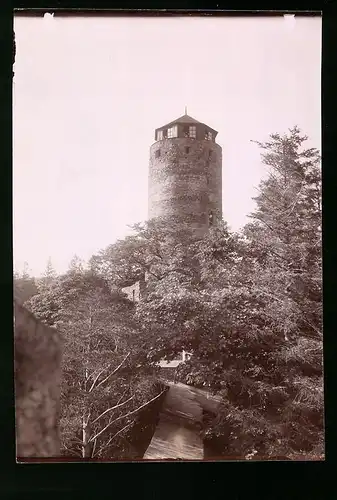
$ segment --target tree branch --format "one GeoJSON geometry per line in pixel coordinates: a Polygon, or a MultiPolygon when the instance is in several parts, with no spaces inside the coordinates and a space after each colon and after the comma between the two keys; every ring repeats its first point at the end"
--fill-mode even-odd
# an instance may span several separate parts
{"type": "Polygon", "coordinates": [[[320,337],[322,337],[322,331],[319,330],[313,325],[303,316],[301,319],[315,331],[319,336],[320,337]]]}
{"type": "Polygon", "coordinates": [[[91,412],[90,410],[87,416],[87,418],[84,417],[86,416],[83,416],[83,423],[84,421],[85,425],[88,425],[91,414],[91,412]]]}
{"type": "Polygon", "coordinates": [[[119,420],[127,417],[134,414],[161,396],[165,391],[164,389],[161,393],[150,400],[136,409],[128,413],[117,418],[108,424],[99,432],[96,435],[89,439],[89,443],[90,442],[99,437],[114,423],[119,420]]]}
{"type": "Polygon", "coordinates": [[[95,457],[94,456],[95,450],[96,449],[97,439],[95,439],[93,447],[91,454],[91,458],[95,457]]]}
{"type": "MultiPolygon", "coordinates": [[[[293,300],[292,301],[297,307],[298,311],[299,311],[304,315],[300,318],[306,323],[320,336],[322,336],[322,332],[319,330],[306,319],[305,316],[306,313],[300,308],[298,303],[293,300]]],[[[278,302],[282,303],[283,301],[282,297],[281,299],[275,296],[260,289],[258,289],[258,292],[263,294],[264,295],[273,299],[278,302]]]]}
{"type": "Polygon", "coordinates": [[[99,387],[115,374],[120,368],[124,363],[129,356],[130,356],[131,352],[129,352],[126,356],[113,372],[111,373],[104,379],[95,387],[97,389],[99,387]]]}
{"type": "Polygon", "coordinates": [[[133,396],[126,400],[122,403],[116,405],[110,408],[109,408],[99,415],[96,419],[91,422],[92,425],[98,421],[98,420],[111,411],[122,406],[123,406],[134,398],[134,394],[133,396]]]}
{"type": "Polygon", "coordinates": [[[264,219],[257,216],[258,215],[254,215],[250,217],[254,219],[255,219],[263,223],[273,232],[275,232],[275,229],[267,223],[264,219]]]}
{"type": "Polygon", "coordinates": [[[114,438],[126,429],[131,426],[132,422],[127,424],[126,425],[111,437],[109,439],[106,444],[105,444],[99,449],[99,453],[100,453],[106,449],[110,444],[114,438]]]}
{"type": "Polygon", "coordinates": [[[128,389],[128,387],[123,393],[122,395],[117,402],[118,405],[123,398],[128,389]]]}
{"type": "Polygon", "coordinates": [[[78,456],[82,456],[81,455],[80,451],[73,448],[68,448],[63,442],[62,447],[78,456]]]}
{"type": "Polygon", "coordinates": [[[103,372],[107,370],[107,368],[103,368],[103,369],[99,371],[96,377],[95,377],[93,382],[88,392],[90,393],[93,390],[98,379],[101,375],[103,372]]]}

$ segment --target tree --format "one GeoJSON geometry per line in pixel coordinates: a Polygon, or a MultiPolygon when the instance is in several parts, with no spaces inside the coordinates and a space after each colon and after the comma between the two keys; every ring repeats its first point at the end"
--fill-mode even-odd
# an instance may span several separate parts
{"type": "Polygon", "coordinates": [[[36,294],[38,290],[36,284],[35,277],[31,276],[29,266],[27,262],[24,262],[23,268],[21,272],[14,272],[14,279],[13,281],[14,287],[17,293],[21,298],[22,301],[24,302],[36,294]]]}
{"type": "Polygon", "coordinates": [[[69,264],[68,271],[71,272],[76,273],[80,273],[84,271],[85,265],[84,261],[77,255],[75,254],[71,260],[69,264]]]}
{"type": "Polygon", "coordinates": [[[257,144],[266,152],[262,157],[265,164],[270,166],[271,170],[269,177],[260,185],[260,194],[256,197],[257,209],[252,215],[255,224],[247,226],[246,231],[268,259],[268,264],[279,271],[279,275],[283,277],[284,289],[287,293],[287,297],[296,304],[296,310],[302,317],[300,331],[321,339],[322,319],[321,298],[321,181],[319,152],[315,149],[303,149],[303,144],[307,140],[307,136],[301,136],[299,128],[295,127],[282,137],[278,134],[273,134],[270,142],[257,144]]]}
{"type": "Polygon", "coordinates": [[[50,257],[49,256],[47,263],[44,275],[45,275],[46,281],[47,284],[51,284],[55,279],[57,275],[57,274],[54,268],[50,257]]]}
{"type": "Polygon", "coordinates": [[[146,278],[146,297],[136,312],[136,316],[141,327],[142,337],[147,346],[148,354],[148,362],[154,364],[162,358],[171,359],[181,352],[180,345],[177,341],[174,349],[172,337],[174,330],[170,330],[170,336],[166,335],[166,325],[163,331],[150,310],[145,310],[145,304],[157,304],[160,297],[164,302],[168,301],[180,281],[190,288],[197,287],[200,280],[198,262],[194,255],[195,244],[198,240],[192,229],[186,224],[156,220],[141,225],[139,224],[133,227],[135,234],[110,246],[91,259],[92,270],[99,275],[108,277],[110,286],[118,288],[130,285],[138,280],[146,278]],[[168,341],[164,346],[164,339],[168,341]]]}
{"type": "MultiPolygon", "coordinates": [[[[227,288],[226,321],[219,339],[220,350],[213,352],[220,360],[218,378],[210,368],[212,385],[223,383],[226,390],[221,414],[217,419],[213,430],[217,436],[226,436],[226,451],[241,456],[269,457],[286,456],[292,458],[299,455],[316,458],[324,455],[323,419],[322,328],[320,205],[320,176],[318,151],[314,149],[302,149],[306,139],[296,126],[286,135],[273,134],[267,143],[258,143],[264,152],[262,160],[270,168],[268,178],[261,183],[256,209],[252,216],[254,223],[247,225],[242,236],[241,252],[237,246],[238,263],[232,267],[234,280],[227,282],[231,288],[227,288]],[[224,362],[229,356],[233,359],[232,363],[224,362]]],[[[228,249],[213,245],[213,254],[221,266],[211,282],[216,283],[216,276],[221,276],[221,267],[228,278],[228,249]]]]}
{"type": "Polygon", "coordinates": [[[186,247],[196,239],[189,225],[171,222],[160,221],[149,221],[143,224],[136,224],[132,227],[134,234],[109,246],[90,259],[89,265],[94,272],[108,280],[111,285],[117,287],[126,287],[147,276],[149,284],[153,281],[161,280],[175,272],[184,272],[183,263],[187,258],[191,263],[192,253],[186,258],[186,247]]]}
{"type": "Polygon", "coordinates": [[[40,289],[45,287],[49,287],[53,283],[56,281],[57,275],[56,271],[54,268],[50,257],[49,256],[46,266],[44,273],[43,273],[42,277],[37,280],[37,287],[40,289]]]}
{"type": "Polygon", "coordinates": [[[151,375],[142,364],[143,355],[141,347],[137,346],[137,326],[132,317],[133,304],[118,293],[112,293],[104,280],[78,267],[70,270],[50,286],[43,289],[40,294],[32,299],[28,305],[37,316],[60,330],[65,340],[63,360],[61,432],[64,453],[85,458],[122,456],[129,453],[129,449],[123,450],[123,440],[134,424],[139,411],[157,398],[160,391],[158,385],[153,383],[151,375]]]}
{"type": "Polygon", "coordinates": [[[254,223],[246,228],[246,233],[250,236],[252,245],[264,255],[264,265],[260,276],[265,282],[261,287],[265,295],[270,297],[269,309],[274,311],[272,318],[275,323],[282,325],[285,343],[277,357],[278,367],[285,370],[284,378],[287,382],[289,399],[282,412],[288,423],[284,427],[285,433],[293,437],[289,439],[292,447],[303,449],[306,453],[323,454],[323,387],[322,364],[322,287],[321,248],[321,188],[320,155],[315,148],[305,149],[306,136],[302,135],[298,127],[293,127],[287,135],[272,134],[269,141],[257,144],[263,151],[262,160],[271,169],[268,178],[260,184],[260,194],[256,197],[257,209],[252,215],[254,223]]]}
{"type": "MultiPolygon", "coordinates": [[[[148,292],[137,308],[137,316],[147,336],[150,361],[154,363],[163,357],[170,359],[183,349],[194,352],[192,358],[179,368],[181,380],[199,386],[206,386],[223,395],[223,406],[207,432],[207,436],[215,436],[225,456],[244,457],[293,457],[303,455],[309,458],[323,453],[322,313],[321,287],[320,190],[319,153],[314,149],[303,149],[306,139],[295,126],[287,135],[272,134],[268,143],[258,143],[263,152],[262,160],[269,168],[268,178],[261,183],[256,210],[252,215],[253,222],[247,225],[241,234],[231,233],[225,224],[208,232],[204,238],[195,238],[184,228],[178,233],[175,228],[153,223],[139,229],[135,236],[118,244],[118,252],[112,247],[111,257],[114,272],[121,265],[124,275],[132,278],[133,266],[137,265],[137,273],[148,273],[148,292]]],[[[105,262],[107,271],[110,265],[108,258],[105,262]]]]}

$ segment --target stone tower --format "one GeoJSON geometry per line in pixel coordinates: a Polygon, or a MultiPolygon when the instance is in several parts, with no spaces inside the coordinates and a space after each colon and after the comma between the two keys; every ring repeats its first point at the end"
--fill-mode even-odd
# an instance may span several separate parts
{"type": "Polygon", "coordinates": [[[185,115],[155,130],[155,141],[150,150],[148,214],[149,219],[161,218],[187,223],[202,233],[222,219],[222,148],[215,141],[217,131],[185,114],[185,115]]]}
{"type": "MultiPolygon", "coordinates": [[[[150,150],[148,209],[148,219],[160,218],[164,220],[189,223],[201,236],[210,227],[222,219],[222,149],[215,141],[218,132],[186,114],[172,122],[155,130],[155,141],[150,150]]],[[[130,299],[137,302],[146,290],[145,279],[122,289],[130,299]]]]}

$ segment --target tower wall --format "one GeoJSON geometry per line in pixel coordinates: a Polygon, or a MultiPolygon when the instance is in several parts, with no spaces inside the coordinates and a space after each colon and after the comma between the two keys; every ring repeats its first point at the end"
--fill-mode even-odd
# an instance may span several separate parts
{"type": "Polygon", "coordinates": [[[222,217],[222,148],[213,141],[188,138],[173,138],[158,141],[153,144],[150,149],[149,182],[149,206],[148,215],[149,219],[158,218],[172,219],[188,223],[196,228],[207,229],[209,226],[210,214],[212,214],[214,223],[222,217]]]}

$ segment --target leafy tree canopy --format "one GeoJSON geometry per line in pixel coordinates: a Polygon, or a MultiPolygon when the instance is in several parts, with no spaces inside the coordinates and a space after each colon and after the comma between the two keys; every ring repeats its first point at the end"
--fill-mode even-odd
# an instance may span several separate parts
{"type": "Polygon", "coordinates": [[[307,138],[295,127],[284,135],[272,134],[267,142],[258,144],[262,152],[262,160],[268,170],[267,176],[260,184],[256,202],[256,209],[251,215],[251,221],[240,234],[231,232],[225,223],[211,230],[202,238],[197,238],[187,226],[168,225],[159,221],[136,227],[134,235],[109,247],[92,259],[92,269],[99,275],[105,275],[116,286],[131,282],[145,275],[147,280],[147,292],[136,309],[136,316],[146,337],[149,362],[156,362],[162,358],[172,359],[183,349],[193,353],[192,359],[179,367],[180,379],[198,386],[206,386],[223,395],[222,410],[213,421],[207,434],[221,442],[223,455],[266,457],[304,455],[314,457],[323,452],[322,306],[321,273],[321,205],[320,158],[317,149],[304,149],[307,138]]]}

